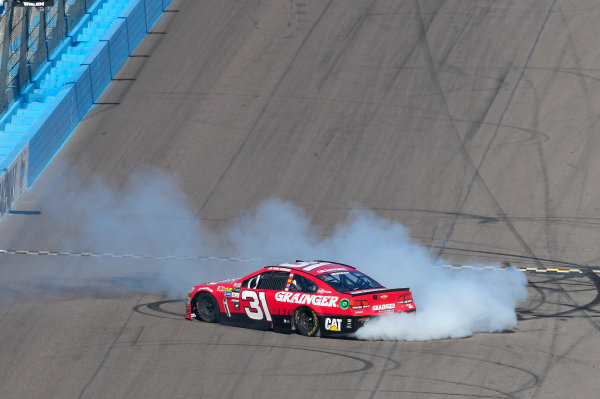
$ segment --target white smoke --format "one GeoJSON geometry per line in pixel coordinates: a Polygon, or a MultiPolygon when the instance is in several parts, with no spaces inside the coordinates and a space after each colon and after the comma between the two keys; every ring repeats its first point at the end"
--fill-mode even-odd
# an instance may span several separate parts
{"type": "Polygon", "coordinates": [[[436,269],[428,271],[429,276],[414,283],[411,287],[418,310],[414,315],[403,314],[386,316],[376,320],[359,330],[356,335],[361,339],[410,340],[424,340],[465,337],[477,332],[500,332],[517,324],[515,309],[518,303],[527,298],[526,279],[522,272],[515,269],[501,270],[470,270],[452,271],[436,269]]]}
{"type": "Polygon", "coordinates": [[[252,271],[247,263],[202,259],[207,254],[214,257],[230,256],[226,249],[217,243],[217,237],[206,230],[191,207],[182,191],[174,179],[158,169],[147,169],[131,175],[123,187],[114,187],[94,176],[87,183],[71,175],[66,178],[42,200],[44,222],[35,226],[41,230],[34,234],[52,243],[57,231],[61,233],[52,246],[44,248],[26,248],[67,253],[74,256],[48,257],[38,259],[47,263],[35,274],[41,282],[35,289],[45,292],[69,292],[109,295],[137,292],[163,293],[175,298],[183,297],[192,285],[207,281],[221,279],[252,271]],[[75,256],[79,254],[94,254],[94,256],[75,256]]]}
{"type": "Polygon", "coordinates": [[[253,211],[245,214],[235,221],[223,237],[213,234],[201,224],[174,179],[157,170],[134,174],[125,188],[114,188],[95,178],[83,190],[81,182],[70,179],[54,192],[65,192],[58,201],[53,197],[48,197],[42,214],[51,220],[49,234],[58,231],[66,232],[67,240],[60,241],[61,248],[47,248],[53,250],[142,255],[148,258],[86,257],[62,263],[60,270],[49,271],[52,289],[60,291],[70,286],[86,286],[81,292],[102,291],[114,293],[135,291],[165,293],[175,298],[182,298],[192,285],[223,278],[241,277],[261,266],[296,260],[329,260],[353,265],[389,288],[410,287],[418,310],[416,314],[385,317],[371,323],[357,332],[356,336],[361,339],[421,340],[463,337],[479,332],[502,331],[516,324],[515,306],[526,297],[526,278],[518,270],[471,270],[453,271],[435,266],[427,249],[411,241],[407,231],[402,225],[379,217],[368,211],[351,212],[346,222],[337,226],[331,234],[324,235],[310,221],[301,209],[290,203],[275,199],[265,201],[253,211]],[[199,256],[257,258],[253,262],[185,260],[199,256]],[[175,255],[176,259],[153,258],[175,255]]]}

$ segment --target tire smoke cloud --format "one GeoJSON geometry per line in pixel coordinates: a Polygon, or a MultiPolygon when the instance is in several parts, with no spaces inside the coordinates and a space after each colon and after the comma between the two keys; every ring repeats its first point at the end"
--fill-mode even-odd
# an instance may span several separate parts
{"type": "Polygon", "coordinates": [[[152,255],[161,257],[174,256],[178,259],[95,258],[91,257],[59,260],[59,268],[46,267],[44,290],[49,291],[74,291],[78,293],[125,294],[133,292],[164,293],[173,298],[183,298],[192,285],[227,278],[240,277],[262,266],[301,259],[308,260],[324,259],[353,265],[389,288],[410,287],[418,310],[414,315],[393,315],[381,318],[359,330],[356,335],[359,339],[420,340],[465,337],[477,332],[498,332],[517,324],[515,306],[527,297],[525,275],[516,269],[498,270],[465,270],[457,271],[436,267],[428,250],[410,239],[407,229],[398,223],[384,219],[368,211],[352,211],[345,222],[335,227],[333,233],[324,235],[301,209],[293,204],[276,199],[266,200],[255,209],[242,215],[221,235],[214,235],[203,225],[174,180],[160,170],[147,170],[133,175],[125,188],[114,188],[95,178],[85,184],[68,179],[55,191],[66,193],[58,200],[53,197],[46,198],[43,216],[49,219],[50,230],[44,232],[53,244],[52,250],[152,255]],[[256,260],[243,262],[229,261],[187,260],[181,258],[199,256],[252,258],[256,260]],[[54,231],[64,232],[63,236],[51,239],[54,231]]]}
{"type": "Polygon", "coordinates": [[[476,269],[453,270],[437,267],[426,248],[412,241],[406,228],[400,224],[379,217],[368,211],[353,211],[342,225],[337,226],[332,235],[322,239],[300,209],[291,204],[275,200],[269,200],[260,205],[254,212],[240,219],[229,232],[229,236],[241,253],[247,256],[269,256],[275,259],[285,259],[295,254],[304,260],[322,259],[331,260],[352,265],[374,278],[388,288],[410,287],[417,307],[417,314],[393,314],[376,320],[359,330],[355,336],[360,339],[385,340],[424,340],[466,337],[478,332],[500,332],[517,324],[515,309],[518,303],[527,298],[527,279],[523,273],[513,268],[488,270],[476,269]]]}

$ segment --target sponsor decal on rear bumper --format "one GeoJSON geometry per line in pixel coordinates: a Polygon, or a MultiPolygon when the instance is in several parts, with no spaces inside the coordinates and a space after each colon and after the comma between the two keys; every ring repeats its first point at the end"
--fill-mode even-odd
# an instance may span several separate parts
{"type": "Polygon", "coordinates": [[[391,310],[395,309],[395,303],[390,303],[392,304],[385,304],[377,305],[373,305],[372,308],[374,311],[391,310]]]}
{"type": "Polygon", "coordinates": [[[324,322],[324,326],[326,330],[330,331],[334,331],[338,332],[341,331],[342,327],[341,328],[342,323],[342,319],[340,318],[332,318],[326,317],[324,322]]]}

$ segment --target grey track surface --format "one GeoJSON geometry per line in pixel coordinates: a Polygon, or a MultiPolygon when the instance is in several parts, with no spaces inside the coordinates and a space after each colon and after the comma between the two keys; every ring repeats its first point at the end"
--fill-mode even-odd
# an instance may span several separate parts
{"type": "MultiPolygon", "coordinates": [[[[600,6],[596,0],[445,1],[323,0],[284,1],[176,0],[52,163],[0,228],[0,248],[77,251],[95,250],[89,240],[71,234],[76,217],[54,226],[46,216],[45,197],[58,196],[65,177],[74,171],[85,183],[97,175],[118,189],[134,170],[153,165],[178,178],[196,216],[216,231],[225,228],[237,215],[271,196],[293,201],[324,229],[331,229],[353,208],[365,208],[406,225],[415,240],[431,247],[432,254],[456,261],[505,261],[538,267],[597,265],[600,261],[600,154],[600,23],[600,6]]],[[[40,276],[67,267],[85,267],[87,259],[0,254],[0,398],[262,398],[457,398],[461,397],[520,398],[593,398],[600,392],[600,321],[598,313],[600,282],[596,274],[529,274],[530,298],[519,307],[520,322],[514,329],[502,334],[479,334],[465,339],[428,342],[369,342],[307,338],[184,321],[182,302],[144,293],[121,296],[83,294],[81,288],[34,295],[17,283],[30,280],[41,288],[40,276]]]]}

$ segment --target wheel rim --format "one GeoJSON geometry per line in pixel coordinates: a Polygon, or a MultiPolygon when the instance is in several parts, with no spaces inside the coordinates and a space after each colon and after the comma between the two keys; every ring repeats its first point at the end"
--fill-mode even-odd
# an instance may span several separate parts
{"type": "Polygon", "coordinates": [[[314,328],[315,324],[315,320],[312,314],[312,312],[304,311],[300,313],[299,322],[300,326],[306,331],[312,331],[314,328]]]}
{"type": "Polygon", "coordinates": [[[199,308],[199,312],[205,317],[208,318],[212,318],[212,317],[214,313],[214,309],[213,305],[210,300],[207,300],[207,298],[203,298],[200,302],[199,308]]]}

